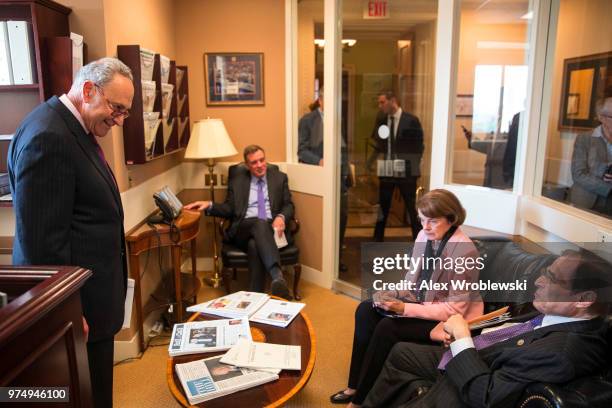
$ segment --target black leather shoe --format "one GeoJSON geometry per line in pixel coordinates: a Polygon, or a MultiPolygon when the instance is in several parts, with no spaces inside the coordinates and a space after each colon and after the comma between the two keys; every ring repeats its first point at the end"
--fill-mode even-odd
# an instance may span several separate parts
{"type": "Polygon", "coordinates": [[[330,399],[331,403],[338,404],[347,404],[351,402],[353,395],[349,395],[343,392],[345,391],[343,390],[340,391],[330,396],[330,399]]]}
{"type": "Polygon", "coordinates": [[[271,291],[272,295],[288,300],[291,300],[291,296],[285,280],[281,278],[277,279],[276,279],[271,282],[271,291]]]}

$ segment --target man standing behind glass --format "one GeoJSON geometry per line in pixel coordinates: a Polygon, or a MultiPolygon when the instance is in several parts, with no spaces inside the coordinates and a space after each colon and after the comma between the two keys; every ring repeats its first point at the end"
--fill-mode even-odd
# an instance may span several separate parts
{"type": "Polygon", "coordinates": [[[575,141],[571,167],[573,182],[570,192],[570,201],[575,205],[582,208],[593,210],[608,216],[612,215],[612,102],[612,97],[597,102],[596,109],[601,125],[593,130],[592,135],[584,134],[578,135],[575,141]]]}
{"type": "Polygon", "coordinates": [[[413,240],[421,229],[415,208],[417,180],[420,175],[420,164],[424,149],[422,128],[418,118],[410,113],[403,112],[394,93],[390,92],[384,92],[378,95],[378,106],[382,114],[377,116],[377,120],[372,136],[376,144],[375,148],[379,157],[377,173],[379,177],[379,200],[380,208],[374,232],[374,240],[381,243],[384,238],[384,232],[394,190],[398,188],[404,200],[406,211],[410,219],[413,240]],[[385,124],[390,130],[388,137],[380,137],[379,128],[385,124]],[[385,162],[392,166],[392,170],[388,167],[385,173],[385,162]]]}
{"type": "MultiPolygon", "coordinates": [[[[323,92],[323,88],[319,88],[318,99],[309,106],[310,112],[306,114],[300,119],[298,127],[298,159],[300,163],[318,165],[322,166],[324,164],[323,153],[323,100],[324,96],[323,92]]],[[[342,248],[347,224],[348,212],[348,190],[352,185],[348,160],[348,153],[346,143],[343,136],[341,139],[341,175],[340,218],[340,227],[339,236],[340,258],[342,255],[342,248]]],[[[339,268],[341,272],[347,271],[347,267],[344,263],[340,262],[339,268]]]]}
{"type": "Polygon", "coordinates": [[[126,65],[114,58],[102,58],[81,68],[69,92],[59,97],[55,96],[40,105],[24,119],[15,134],[8,151],[8,168],[16,220],[16,227],[13,251],[13,262],[17,265],[74,265],[90,269],[93,274],[85,283],[80,292],[83,311],[83,324],[86,338],[88,333],[87,347],[94,407],[112,407],[114,335],[121,329],[124,317],[124,306],[127,283],[122,203],[114,176],[96,139],[107,135],[114,125],[122,126],[131,106],[134,92],[132,73],[126,65]]]}

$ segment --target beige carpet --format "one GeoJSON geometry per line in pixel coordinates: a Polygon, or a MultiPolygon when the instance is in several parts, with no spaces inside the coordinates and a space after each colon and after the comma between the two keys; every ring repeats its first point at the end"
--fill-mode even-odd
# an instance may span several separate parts
{"type": "MultiPolygon", "coordinates": [[[[315,367],[309,382],[286,406],[291,407],[318,407],[333,406],[329,401],[329,395],[343,388],[346,384],[350,359],[354,322],[354,312],[358,302],[348,297],[303,281],[300,285],[302,300],[307,305],[304,310],[313,323],[317,342],[315,367]]],[[[167,338],[156,338],[150,344],[163,344],[159,346],[150,346],[141,359],[128,362],[115,366],[114,375],[114,406],[118,408],[131,407],[145,408],[150,407],[179,407],[170,393],[166,382],[167,338]]],[[[197,299],[203,301],[223,295],[223,291],[203,287],[197,299]]],[[[244,289],[237,285],[235,290],[244,289]]]]}

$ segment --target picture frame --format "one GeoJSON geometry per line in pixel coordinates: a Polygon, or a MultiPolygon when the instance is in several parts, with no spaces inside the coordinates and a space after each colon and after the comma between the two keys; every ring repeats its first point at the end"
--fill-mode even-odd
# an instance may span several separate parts
{"type": "Polygon", "coordinates": [[[456,98],[455,113],[455,117],[473,117],[473,103],[474,95],[470,94],[458,94],[456,98]]]}
{"type": "Polygon", "coordinates": [[[599,125],[596,110],[596,104],[598,100],[604,97],[612,91],[612,51],[608,52],[566,59],[564,64],[558,126],[559,130],[574,131],[590,131],[599,125]]]}
{"type": "Polygon", "coordinates": [[[204,53],[204,59],[206,90],[206,102],[208,106],[257,105],[264,105],[263,53],[204,53]]]}

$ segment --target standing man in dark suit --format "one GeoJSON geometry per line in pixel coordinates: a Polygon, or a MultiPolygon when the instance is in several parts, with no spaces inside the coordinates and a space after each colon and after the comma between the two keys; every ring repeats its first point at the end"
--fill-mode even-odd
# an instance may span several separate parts
{"type": "Polygon", "coordinates": [[[472,338],[467,322],[459,315],[454,315],[445,323],[446,343],[450,343],[450,350],[441,347],[404,343],[396,345],[387,359],[383,371],[367,397],[364,406],[444,407],[514,407],[527,385],[534,382],[565,383],[579,377],[595,373],[605,366],[608,347],[605,336],[607,327],[603,319],[607,314],[610,297],[610,264],[572,251],[567,251],[545,270],[535,283],[537,288],[533,305],[541,314],[530,321],[472,338]]]}
{"type": "Polygon", "coordinates": [[[214,203],[210,201],[199,201],[186,205],[185,209],[205,210],[206,215],[231,219],[231,225],[227,232],[227,238],[247,253],[249,258],[250,290],[263,293],[266,275],[269,274],[272,280],[271,285],[272,294],[287,299],[291,298],[280,265],[280,254],[273,234],[285,235],[289,243],[292,238],[286,228],[286,222],[293,218],[294,210],[287,175],[279,170],[277,166],[267,164],[264,149],[256,145],[249,145],[243,150],[244,164],[233,165],[229,169],[229,175],[227,195],[224,203],[214,203]]]}
{"type": "Polygon", "coordinates": [[[379,201],[380,209],[374,231],[374,240],[381,243],[384,238],[384,232],[394,190],[398,188],[404,200],[407,213],[410,219],[413,238],[414,240],[421,229],[415,206],[416,196],[417,180],[420,175],[420,164],[424,150],[423,131],[418,118],[407,112],[403,112],[398,103],[396,95],[391,92],[383,92],[378,97],[378,105],[381,112],[377,117],[377,121],[372,136],[375,142],[375,149],[378,155],[382,154],[383,158],[378,160],[379,192],[379,201]],[[385,124],[390,131],[388,137],[380,138],[379,130],[385,124]]]}
{"type": "Polygon", "coordinates": [[[52,98],[40,105],[25,118],[15,133],[8,152],[8,163],[10,182],[16,219],[16,228],[13,251],[13,262],[17,265],[75,265],[90,269],[94,273],[81,290],[84,323],[93,396],[96,407],[112,407],[112,393],[114,336],[122,327],[127,279],[122,204],[115,178],[96,139],[107,135],[113,125],[121,126],[128,115],[134,92],[131,70],[118,59],[104,58],[84,66],[78,73],[68,94],[52,98]]]}

